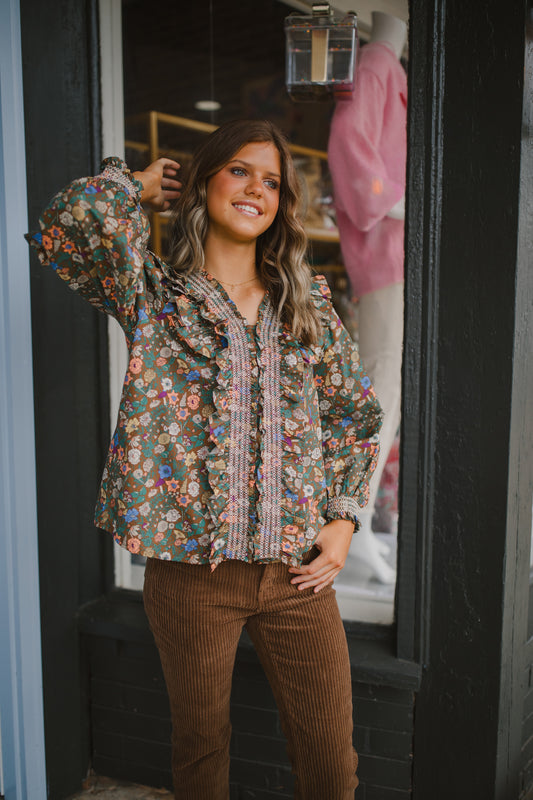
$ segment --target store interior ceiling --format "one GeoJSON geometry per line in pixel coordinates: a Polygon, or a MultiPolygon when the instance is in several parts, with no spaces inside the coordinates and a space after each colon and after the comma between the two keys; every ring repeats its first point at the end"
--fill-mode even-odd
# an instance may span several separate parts
{"type": "MultiPolygon", "coordinates": [[[[194,4],[178,3],[174,0],[158,0],[156,14],[152,0],[122,0],[123,33],[124,95],[128,139],[146,140],[146,124],[133,125],[131,119],[152,110],[214,124],[241,117],[266,117],[280,126],[292,142],[321,150],[326,150],[333,103],[293,103],[285,89],[285,49],[284,20],[292,10],[310,11],[312,5],[299,0],[268,0],[252,5],[252,0],[235,0],[229,5],[211,0],[197,0],[194,4]],[[198,101],[215,99],[220,110],[210,113],[198,109],[198,101]]],[[[345,12],[353,8],[357,12],[362,41],[369,36],[372,10],[377,10],[407,19],[407,0],[343,0],[335,0],[334,7],[345,12]]],[[[198,142],[198,135],[179,133],[178,142],[168,126],[160,130],[162,147],[194,149],[198,142]]]]}

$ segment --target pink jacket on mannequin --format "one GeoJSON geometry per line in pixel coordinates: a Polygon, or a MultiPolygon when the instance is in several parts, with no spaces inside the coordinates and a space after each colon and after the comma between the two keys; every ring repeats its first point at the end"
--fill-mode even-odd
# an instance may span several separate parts
{"type": "Polygon", "coordinates": [[[338,101],[333,115],[328,148],[329,165],[333,180],[336,210],[344,263],[354,291],[358,296],[403,281],[404,241],[404,222],[386,215],[405,194],[407,80],[405,72],[395,55],[387,45],[381,42],[374,42],[362,47],[358,62],[355,88],[351,99],[338,101]]]}

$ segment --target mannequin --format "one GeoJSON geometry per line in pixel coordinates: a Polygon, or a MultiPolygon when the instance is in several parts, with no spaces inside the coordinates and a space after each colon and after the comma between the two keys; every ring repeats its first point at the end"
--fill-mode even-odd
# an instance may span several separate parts
{"type": "Polygon", "coordinates": [[[388,46],[394,53],[399,61],[405,46],[407,35],[407,27],[405,22],[389,14],[382,12],[372,11],[372,28],[370,42],[382,42],[388,46]]]}
{"type": "Polygon", "coordinates": [[[380,461],[371,481],[369,503],[358,515],[361,526],[354,536],[348,560],[364,562],[378,581],[386,584],[395,582],[396,574],[384,558],[389,549],[372,531],[372,519],[380,478],[399,426],[401,399],[401,369],[403,330],[403,250],[405,199],[407,81],[399,60],[406,42],[407,26],[402,20],[383,12],[373,12],[370,42],[360,52],[354,91],[351,99],[338,102],[333,116],[328,151],[344,263],[354,291],[359,299],[359,348],[362,362],[373,384],[385,414],[381,437],[380,461]]]}

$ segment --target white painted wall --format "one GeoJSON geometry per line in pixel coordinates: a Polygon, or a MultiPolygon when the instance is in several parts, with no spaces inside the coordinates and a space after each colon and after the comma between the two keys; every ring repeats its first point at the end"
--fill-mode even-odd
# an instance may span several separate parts
{"type": "MultiPolygon", "coordinates": [[[[121,0],[99,0],[100,36],[100,64],[102,107],[102,151],[104,157],[117,156],[123,158],[125,154],[122,37],[122,10],[121,0]]],[[[110,435],[115,427],[125,372],[127,367],[128,355],[124,334],[117,322],[113,318],[108,318],[108,341],[110,396],[110,435]]],[[[132,564],[131,553],[115,544],[114,549],[114,569],[115,585],[123,588],[142,589],[145,568],[132,564]]]]}

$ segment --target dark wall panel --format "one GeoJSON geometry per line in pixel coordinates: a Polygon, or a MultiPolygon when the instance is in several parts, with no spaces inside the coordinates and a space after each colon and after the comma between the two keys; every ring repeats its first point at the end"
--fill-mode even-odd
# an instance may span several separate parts
{"type": "MultiPolygon", "coordinates": [[[[80,660],[76,615],[79,606],[104,591],[110,580],[110,541],[92,526],[93,509],[108,436],[106,321],[67,289],[51,272],[41,267],[33,256],[31,274],[40,570],[46,748],[49,796],[61,800],[78,787],[88,768],[88,731],[85,707],[83,664],[80,660]]],[[[94,173],[98,163],[100,138],[96,25],[96,3],[67,0],[22,0],[21,6],[29,216],[30,224],[34,229],[40,211],[54,193],[73,178],[94,173]]]]}

